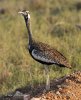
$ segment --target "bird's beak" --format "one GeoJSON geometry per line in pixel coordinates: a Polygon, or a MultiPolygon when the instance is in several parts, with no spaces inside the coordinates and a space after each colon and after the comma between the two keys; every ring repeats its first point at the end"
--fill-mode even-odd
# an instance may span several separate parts
{"type": "Polygon", "coordinates": [[[24,15],[24,12],[20,11],[17,13],[24,15]]]}

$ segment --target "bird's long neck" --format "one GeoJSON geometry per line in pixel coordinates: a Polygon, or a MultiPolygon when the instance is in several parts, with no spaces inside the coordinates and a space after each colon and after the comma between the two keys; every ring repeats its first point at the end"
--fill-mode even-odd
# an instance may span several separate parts
{"type": "Polygon", "coordinates": [[[25,19],[27,29],[28,33],[29,45],[33,44],[32,43],[32,34],[30,24],[30,19],[27,20],[25,19]]]}

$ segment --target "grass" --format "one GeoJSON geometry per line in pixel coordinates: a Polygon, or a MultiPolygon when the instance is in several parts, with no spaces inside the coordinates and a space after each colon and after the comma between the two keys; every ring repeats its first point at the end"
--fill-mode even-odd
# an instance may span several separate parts
{"type": "Polygon", "coordinates": [[[4,14],[0,14],[0,94],[4,94],[10,91],[12,91],[19,87],[25,86],[29,84],[33,85],[33,84],[37,83],[39,84],[43,82],[45,82],[44,74],[44,70],[43,65],[40,64],[33,60],[30,56],[27,49],[28,39],[28,37],[24,20],[19,14],[18,16],[18,11],[21,9],[26,9],[30,11],[31,15],[31,24],[33,35],[35,39],[41,41],[50,45],[53,47],[54,47],[61,52],[67,57],[73,68],[71,70],[64,68],[60,68],[54,65],[52,66],[50,66],[50,78],[53,79],[70,73],[75,70],[81,70],[81,32],[80,28],[76,27],[77,24],[81,24],[81,15],[80,4],[79,7],[79,11],[77,8],[77,3],[79,3],[75,0],[62,0],[62,2],[59,1],[61,0],[52,0],[48,1],[44,0],[43,1],[37,0],[16,0],[2,0],[4,1],[0,1],[0,7],[5,10],[5,13],[4,14]],[[8,6],[7,4],[8,2],[8,6]]]}

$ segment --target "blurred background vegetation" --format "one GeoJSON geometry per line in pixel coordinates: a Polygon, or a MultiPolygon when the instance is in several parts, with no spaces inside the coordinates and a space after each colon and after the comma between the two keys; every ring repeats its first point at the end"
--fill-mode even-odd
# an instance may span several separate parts
{"type": "Polygon", "coordinates": [[[73,68],[70,70],[66,68],[60,68],[54,65],[53,66],[49,66],[50,68],[50,76],[51,80],[55,78],[63,76],[72,72],[75,70],[81,70],[81,0],[33,0],[0,0],[0,94],[3,94],[7,92],[15,90],[16,88],[25,86],[31,84],[31,85],[38,84],[45,82],[44,71],[43,65],[40,64],[35,61],[31,58],[27,49],[28,39],[27,31],[23,17],[21,17],[18,13],[18,11],[25,9],[30,11],[31,17],[31,22],[32,32],[35,39],[41,41],[50,45],[58,50],[65,55],[68,60],[71,64],[73,68]]]}

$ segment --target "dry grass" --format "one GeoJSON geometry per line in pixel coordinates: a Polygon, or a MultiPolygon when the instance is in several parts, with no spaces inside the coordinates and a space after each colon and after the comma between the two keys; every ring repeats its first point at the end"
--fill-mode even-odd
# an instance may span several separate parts
{"type": "Polygon", "coordinates": [[[73,69],[71,71],[67,69],[63,68],[62,69],[54,65],[52,66],[50,66],[50,75],[51,79],[62,76],[69,73],[74,70],[81,70],[81,29],[77,27],[76,28],[76,24],[80,24],[81,22],[81,10],[78,11],[76,6],[77,4],[76,0],[69,1],[67,0],[62,0],[62,2],[59,1],[61,0],[52,0],[48,1],[44,0],[45,1],[35,0],[31,0],[31,4],[29,0],[17,0],[19,1],[13,0],[2,0],[4,1],[0,1],[0,8],[3,9],[1,8],[5,9],[5,13],[3,14],[0,13],[0,93],[5,93],[12,90],[16,89],[18,87],[25,86],[23,85],[31,84],[40,83],[45,81],[43,71],[43,65],[40,64],[34,61],[30,56],[27,49],[28,38],[26,29],[25,24],[23,19],[19,14],[18,16],[18,11],[21,9],[26,9],[30,11],[31,15],[31,21],[32,31],[35,38],[35,39],[51,45],[52,46],[56,48],[66,56],[73,67],[73,69]]]}

